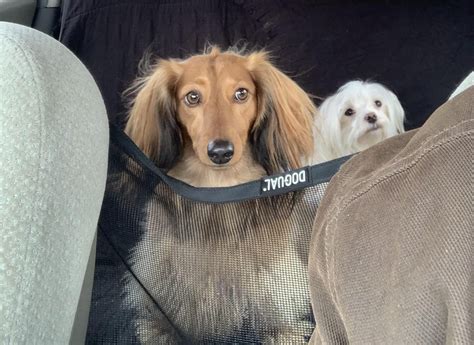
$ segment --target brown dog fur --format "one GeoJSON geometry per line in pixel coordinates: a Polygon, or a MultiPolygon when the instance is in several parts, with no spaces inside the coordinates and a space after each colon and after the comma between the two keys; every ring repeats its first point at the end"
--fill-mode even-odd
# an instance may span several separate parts
{"type": "Polygon", "coordinates": [[[130,258],[131,270],[148,292],[137,287],[133,277],[127,273],[125,279],[125,307],[134,309],[136,313],[134,324],[137,336],[142,344],[236,343],[233,336],[241,337],[252,331],[260,344],[303,344],[305,338],[310,336],[314,326],[309,317],[311,313],[308,287],[307,266],[307,247],[310,239],[311,227],[307,222],[316,212],[317,202],[304,202],[298,194],[298,207],[293,207],[293,198],[291,194],[270,198],[223,204],[206,204],[170,195],[169,186],[160,183],[147,206],[144,225],[145,230],[130,258]]]}
{"type": "Polygon", "coordinates": [[[161,60],[152,67],[152,72],[137,81],[130,91],[135,94],[125,131],[138,146],[161,168],[168,170],[169,175],[199,187],[229,186],[257,179],[264,175],[299,168],[312,155],[313,139],[311,130],[315,107],[307,94],[293,81],[270,63],[266,52],[262,51],[244,55],[230,51],[222,52],[213,46],[208,53],[193,56],[185,60],[161,60]],[[234,144],[234,154],[230,162],[224,165],[215,165],[207,155],[208,143],[217,139],[226,139],[234,144]],[[202,102],[196,107],[188,107],[183,97],[193,89],[202,95],[202,102]],[[246,102],[236,102],[233,97],[238,88],[246,88],[249,93],[246,102]]]}

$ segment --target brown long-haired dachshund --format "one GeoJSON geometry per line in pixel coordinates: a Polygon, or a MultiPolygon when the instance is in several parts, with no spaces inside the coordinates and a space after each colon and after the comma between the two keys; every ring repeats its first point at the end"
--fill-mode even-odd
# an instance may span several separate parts
{"type": "Polygon", "coordinates": [[[130,91],[135,94],[125,131],[138,146],[161,168],[167,169],[169,175],[199,187],[218,187],[238,184],[259,178],[264,175],[299,168],[311,156],[313,147],[312,124],[316,109],[309,97],[297,84],[270,63],[266,52],[262,51],[246,54],[230,51],[221,52],[217,47],[211,47],[205,54],[193,56],[185,60],[161,60],[151,68],[151,73],[138,80],[130,91]]]}
{"type": "MultiPolygon", "coordinates": [[[[306,319],[310,313],[309,295],[307,291],[306,255],[302,249],[309,241],[309,233],[300,235],[306,225],[300,223],[297,212],[314,212],[301,206],[294,212],[289,204],[277,210],[270,199],[249,200],[244,202],[215,205],[195,202],[179,197],[167,199],[154,195],[145,208],[142,224],[144,233],[130,255],[131,269],[148,291],[135,288],[134,278],[129,274],[125,275],[125,304],[136,311],[135,327],[139,341],[144,344],[207,343],[215,343],[218,336],[228,336],[251,329],[262,342],[272,344],[302,343],[311,333],[313,323],[306,319]],[[152,301],[157,301],[163,314],[158,316],[152,301]],[[184,340],[175,334],[170,324],[179,329],[184,340]]],[[[300,167],[311,156],[313,146],[312,131],[313,115],[316,110],[311,100],[300,87],[271,64],[265,52],[243,54],[232,51],[223,52],[214,47],[206,53],[183,60],[159,60],[148,75],[138,80],[131,90],[135,95],[126,129],[130,137],[159,167],[167,169],[169,174],[192,185],[202,187],[230,186],[257,179],[262,176],[300,167]]]]}

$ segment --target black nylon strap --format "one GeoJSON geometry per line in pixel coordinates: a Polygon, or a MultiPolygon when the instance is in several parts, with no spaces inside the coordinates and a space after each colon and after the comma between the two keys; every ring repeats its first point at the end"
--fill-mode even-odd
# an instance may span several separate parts
{"type": "Polygon", "coordinates": [[[329,181],[337,172],[343,163],[347,161],[351,156],[348,156],[316,165],[307,167],[290,172],[263,177],[262,179],[230,187],[204,188],[193,187],[179,180],[173,178],[169,176],[155,165],[133,142],[124,132],[114,125],[110,123],[110,136],[112,141],[122,149],[125,153],[155,174],[165,183],[171,187],[175,192],[186,198],[207,203],[223,203],[240,201],[264,197],[284,194],[293,191],[295,191],[329,181]],[[294,174],[302,171],[305,172],[305,180],[298,180],[294,174]]]}

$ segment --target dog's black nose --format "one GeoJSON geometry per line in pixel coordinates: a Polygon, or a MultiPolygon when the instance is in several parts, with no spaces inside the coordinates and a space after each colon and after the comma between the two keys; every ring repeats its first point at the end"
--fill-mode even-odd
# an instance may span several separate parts
{"type": "Polygon", "coordinates": [[[365,116],[365,120],[371,124],[375,123],[377,121],[377,117],[375,113],[370,113],[365,116]]]}
{"type": "Polygon", "coordinates": [[[215,140],[208,143],[208,155],[211,161],[216,164],[224,164],[228,162],[232,159],[234,152],[234,147],[232,143],[226,140],[222,140],[218,139],[220,140],[215,140]]]}

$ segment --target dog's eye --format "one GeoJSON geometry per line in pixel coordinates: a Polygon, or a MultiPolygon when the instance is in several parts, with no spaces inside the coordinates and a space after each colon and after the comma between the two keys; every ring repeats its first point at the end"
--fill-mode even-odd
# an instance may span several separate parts
{"type": "Polygon", "coordinates": [[[248,97],[248,90],[244,88],[240,88],[238,89],[237,89],[234,95],[234,99],[238,102],[244,102],[248,97]]]}
{"type": "Polygon", "coordinates": [[[193,90],[186,94],[186,95],[184,98],[185,104],[190,107],[196,106],[200,103],[201,99],[199,92],[193,90]]]}
{"type": "Polygon", "coordinates": [[[377,101],[376,99],[375,104],[377,107],[381,107],[382,106],[382,102],[378,100],[377,101]]]}
{"type": "Polygon", "coordinates": [[[354,113],[353,109],[349,108],[345,111],[344,115],[348,116],[352,116],[354,113]]]}

